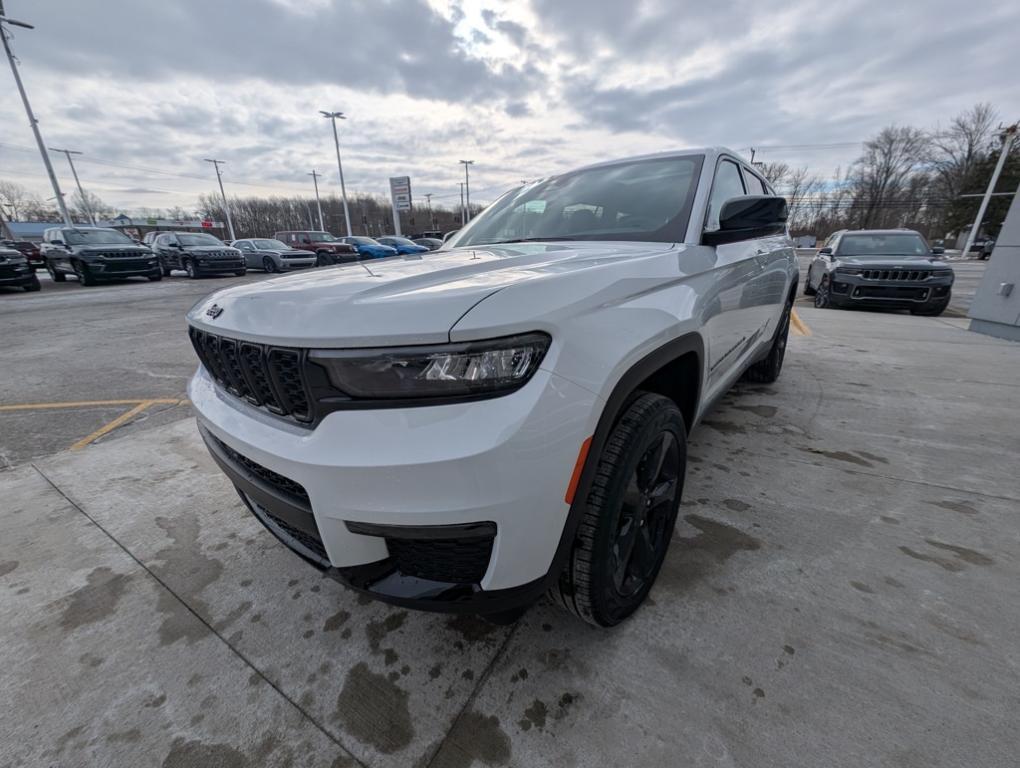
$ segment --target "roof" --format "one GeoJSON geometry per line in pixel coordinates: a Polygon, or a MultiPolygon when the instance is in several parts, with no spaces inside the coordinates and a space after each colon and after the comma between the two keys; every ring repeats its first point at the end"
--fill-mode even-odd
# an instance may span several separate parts
{"type": "Polygon", "coordinates": [[[870,235],[883,235],[906,234],[921,234],[915,230],[904,228],[898,228],[896,229],[843,230],[838,234],[849,235],[855,235],[859,234],[870,235]]]}
{"type": "Polygon", "coordinates": [[[6,225],[9,229],[14,239],[28,238],[33,237],[41,238],[46,229],[63,226],[61,222],[6,222],[6,225]]]}

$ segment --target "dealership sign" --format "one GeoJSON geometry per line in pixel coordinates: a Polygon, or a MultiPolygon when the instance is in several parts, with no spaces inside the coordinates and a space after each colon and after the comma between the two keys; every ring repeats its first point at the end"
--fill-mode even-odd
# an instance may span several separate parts
{"type": "Polygon", "coordinates": [[[407,175],[402,177],[393,177],[389,178],[392,204],[395,210],[401,212],[412,211],[412,204],[410,179],[407,175]]]}

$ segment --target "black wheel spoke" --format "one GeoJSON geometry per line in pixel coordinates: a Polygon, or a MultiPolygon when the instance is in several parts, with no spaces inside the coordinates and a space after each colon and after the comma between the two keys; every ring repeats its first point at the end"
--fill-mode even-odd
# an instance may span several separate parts
{"type": "Polygon", "coordinates": [[[645,525],[641,527],[636,539],[633,550],[629,570],[634,577],[643,581],[649,576],[655,564],[655,548],[649,526],[645,525]]]}
{"type": "Polygon", "coordinates": [[[670,501],[674,496],[677,483],[676,478],[670,478],[660,482],[652,488],[648,495],[651,508],[655,508],[666,502],[670,501]]]}

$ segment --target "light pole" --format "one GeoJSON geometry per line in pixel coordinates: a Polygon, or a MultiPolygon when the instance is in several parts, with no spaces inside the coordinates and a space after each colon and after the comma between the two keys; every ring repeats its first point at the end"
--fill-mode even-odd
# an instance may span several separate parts
{"type": "Polygon", "coordinates": [[[464,196],[464,182],[459,182],[460,192],[461,221],[462,228],[465,225],[466,221],[465,201],[464,196]]]}
{"type": "Polygon", "coordinates": [[[475,161],[471,160],[460,160],[459,162],[464,165],[465,175],[464,189],[465,201],[465,224],[470,221],[471,216],[470,211],[469,175],[469,166],[475,161]]]}
{"type": "Polygon", "coordinates": [[[1014,141],[1020,128],[1020,123],[1015,123],[1004,130],[1002,137],[1002,146],[998,161],[980,205],[975,221],[969,233],[962,254],[963,258],[967,257],[975,239],[978,235],[990,200],[1014,141]]]}
{"type": "Polygon", "coordinates": [[[338,169],[347,233],[348,238],[353,235],[352,231],[351,222],[343,175],[338,132],[336,124],[337,119],[346,119],[346,117],[342,112],[336,111],[326,111],[320,110],[320,114],[331,120],[335,143],[337,157],[338,169]]]}
{"type": "Polygon", "coordinates": [[[236,237],[229,206],[225,193],[219,167],[220,164],[225,164],[225,161],[214,159],[205,159],[205,161],[213,164],[215,169],[221,194],[223,200],[230,238],[233,241],[236,237]]]}
{"type": "Polygon", "coordinates": [[[81,155],[81,151],[54,148],[50,147],[50,151],[62,153],[66,156],[79,192],[83,207],[92,225],[96,227],[97,223],[96,218],[85,192],[82,187],[71,157],[73,155],[81,155]]]}
{"type": "Polygon", "coordinates": [[[322,211],[317,182],[318,175],[314,168],[313,171],[308,175],[312,176],[314,185],[318,216],[319,223],[319,227],[321,230],[325,230],[322,211]]]}
{"type": "Polygon", "coordinates": [[[424,196],[426,199],[430,222],[430,227],[433,232],[436,228],[436,225],[431,206],[431,201],[432,193],[426,193],[424,196]]]}
{"type": "Polygon", "coordinates": [[[0,0],[0,37],[30,124],[52,186],[61,215],[66,226],[72,227],[73,223],[69,214],[54,171],[48,155],[38,126],[38,122],[33,112],[21,79],[8,39],[8,32],[5,25],[17,26],[27,29],[35,29],[32,25],[12,19],[6,18],[3,6],[3,0],[0,0]]]}

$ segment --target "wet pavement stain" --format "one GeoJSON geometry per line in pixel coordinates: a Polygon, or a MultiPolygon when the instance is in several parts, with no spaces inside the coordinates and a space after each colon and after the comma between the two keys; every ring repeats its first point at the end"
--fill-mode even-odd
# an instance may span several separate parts
{"type": "Polygon", "coordinates": [[[381,649],[380,644],[383,639],[392,632],[396,631],[402,627],[407,617],[407,611],[398,611],[388,614],[382,621],[370,621],[365,628],[365,633],[369,643],[370,652],[374,655],[385,654],[387,666],[393,663],[399,658],[393,649],[381,649]]]}
{"type": "Polygon", "coordinates": [[[751,508],[751,505],[745,502],[735,499],[724,499],[723,502],[724,506],[733,511],[742,512],[751,508]]]}
{"type": "MultiPolygon", "coordinates": [[[[205,555],[202,551],[200,536],[201,530],[197,517],[193,515],[182,515],[175,518],[158,517],[155,522],[171,540],[172,544],[158,551],[153,558],[163,563],[152,570],[158,577],[172,584],[183,597],[187,598],[192,609],[200,616],[209,616],[209,607],[199,596],[204,589],[218,580],[224,570],[220,561],[205,555]]],[[[182,638],[191,643],[203,635],[204,629],[180,604],[170,592],[162,590],[157,600],[157,608],[164,616],[159,632],[162,645],[169,645],[182,638]]]]}
{"type": "Polygon", "coordinates": [[[945,500],[937,501],[929,500],[927,503],[941,508],[967,515],[976,515],[980,512],[968,501],[945,500]]]}
{"type": "Polygon", "coordinates": [[[473,615],[459,614],[446,619],[446,627],[460,634],[463,639],[470,643],[475,643],[485,640],[502,628],[497,625],[473,615]]]}
{"type": "Polygon", "coordinates": [[[355,738],[387,755],[405,748],[411,743],[415,733],[412,725],[408,704],[408,692],[400,688],[385,676],[371,672],[364,662],[360,662],[348,672],[342,689],[338,696],[334,716],[355,738]]]}
{"type": "Polygon", "coordinates": [[[3,577],[17,569],[20,563],[15,560],[0,562],[0,577],[3,577]]]}
{"type": "Polygon", "coordinates": [[[752,413],[763,418],[773,418],[776,414],[779,408],[769,405],[757,405],[735,404],[730,407],[739,410],[752,413]]]}
{"type": "Polygon", "coordinates": [[[935,564],[950,572],[958,572],[964,569],[964,563],[973,565],[988,566],[994,564],[994,560],[981,552],[964,547],[948,544],[931,539],[925,539],[926,543],[935,548],[950,552],[954,555],[955,559],[919,552],[903,545],[898,548],[903,553],[915,559],[935,564]]]}
{"type": "Polygon", "coordinates": [[[889,460],[885,457],[860,450],[857,450],[856,453],[860,456],[866,459],[883,464],[889,464],[889,460]]]}
{"type": "Polygon", "coordinates": [[[103,620],[113,614],[131,576],[115,573],[106,566],[93,569],[87,577],[87,583],[73,592],[66,599],[66,606],[61,614],[60,625],[63,630],[70,631],[82,626],[103,620]]]}
{"type": "Polygon", "coordinates": [[[868,467],[873,467],[872,463],[854,454],[842,451],[829,451],[821,449],[809,448],[798,448],[801,452],[823,456],[836,460],[854,464],[859,466],[868,467]]]}
{"type": "Polygon", "coordinates": [[[727,434],[745,434],[747,430],[745,426],[727,421],[703,419],[702,424],[722,433],[727,434]]]}
{"type": "Polygon", "coordinates": [[[561,695],[557,705],[557,709],[553,715],[553,718],[558,721],[566,717],[570,709],[581,696],[575,693],[566,692],[561,695]]]}
{"type": "Polygon", "coordinates": [[[349,620],[351,615],[349,611],[343,610],[339,610],[339,611],[326,619],[322,629],[323,632],[332,632],[339,629],[349,620]]]}
{"type": "Polygon", "coordinates": [[[903,588],[904,584],[891,576],[887,576],[882,579],[884,583],[895,588],[903,588]]]}
{"type": "Polygon", "coordinates": [[[701,551],[711,555],[719,564],[740,551],[754,551],[760,549],[761,541],[732,526],[697,515],[690,514],[684,516],[684,520],[699,530],[699,534],[691,538],[683,538],[684,549],[701,551]]]}
{"type": "Polygon", "coordinates": [[[868,585],[858,581],[849,581],[850,585],[855,589],[861,592],[868,594],[875,594],[875,591],[870,587],[868,585]]]}
{"type": "Polygon", "coordinates": [[[531,705],[524,710],[524,716],[517,722],[522,731],[529,731],[533,726],[540,730],[544,729],[548,712],[546,704],[539,699],[535,699],[531,705]]]}
{"type": "Polygon", "coordinates": [[[488,766],[502,766],[509,762],[511,755],[511,742],[496,716],[487,717],[477,712],[466,712],[456,723],[452,732],[430,765],[430,768],[469,768],[477,763],[488,766]]]}
{"type": "Polygon", "coordinates": [[[955,638],[971,645],[980,646],[986,645],[975,633],[965,628],[956,625],[947,617],[942,616],[938,614],[930,613],[926,616],[927,622],[944,634],[955,638]]]}
{"type": "Polygon", "coordinates": [[[235,768],[243,768],[249,764],[243,754],[229,745],[220,743],[206,744],[197,740],[191,740],[185,741],[179,738],[172,746],[170,751],[162,763],[162,768],[235,768]]]}

